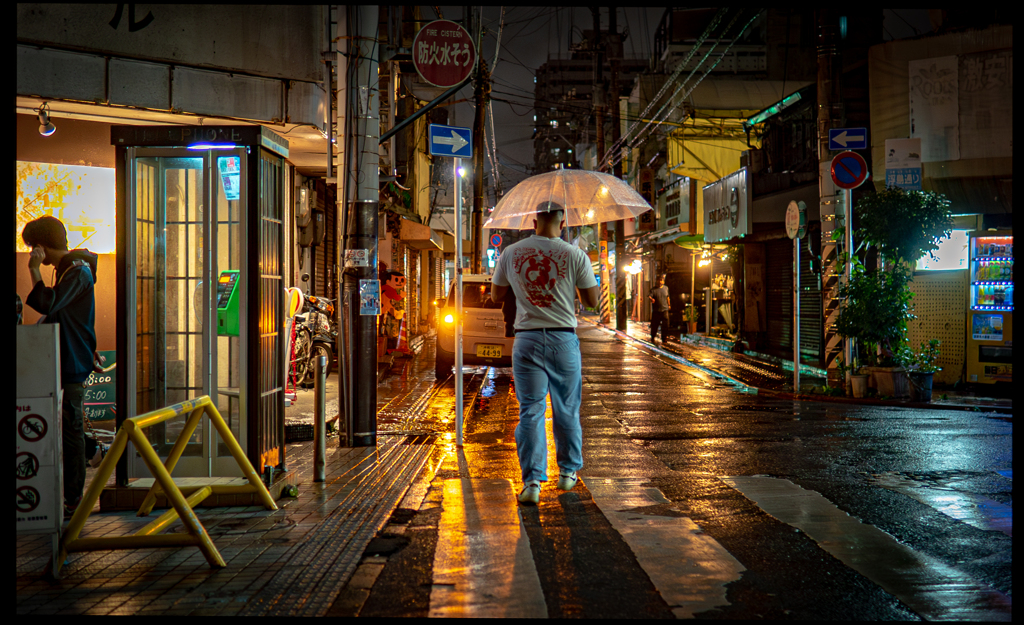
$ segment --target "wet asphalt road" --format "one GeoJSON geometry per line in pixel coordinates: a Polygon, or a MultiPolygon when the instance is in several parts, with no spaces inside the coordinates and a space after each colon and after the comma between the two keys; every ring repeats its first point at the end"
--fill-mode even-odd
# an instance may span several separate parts
{"type": "MultiPolygon", "coordinates": [[[[740,393],[726,383],[613,338],[609,333],[582,323],[584,464],[580,485],[565,494],[546,483],[539,506],[518,508],[549,617],[620,618],[657,617],[913,620],[946,616],[974,620],[1009,618],[1012,592],[1012,421],[1008,415],[778,400],[740,393]],[[681,549],[678,561],[650,558],[655,532],[677,525],[713,548],[694,577],[686,578],[690,552],[681,549]],[[700,586],[707,570],[726,571],[695,598],[673,596],[672,580],[690,579],[684,586],[700,586]],[[634,499],[613,499],[628,491],[634,499]],[[647,493],[639,505],[634,493],[647,493]]],[[[434,556],[447,535],[438,529],[447,500],[443,492],[447,480],[509,480],[516,492],[520,486],[514,439],[517,411],[510,369],[466,369],[466,385],[481,385],[473,415],[466,423],[463,449],[437,444],[433,479],[419,510],[398,509],[391,525],[368,547],[364,561],[374,563],[376,575],[362,595],[343,592],[333,613],[366,616],[428,616],[435,592],[434,556]]],[[[451,433],[452,379],[432,390],[430,407],[410,430],[451,433]]],[[[432,350],[428,348],[399,368],[388,384],[422,386],[432,374],[432,350]]]]}

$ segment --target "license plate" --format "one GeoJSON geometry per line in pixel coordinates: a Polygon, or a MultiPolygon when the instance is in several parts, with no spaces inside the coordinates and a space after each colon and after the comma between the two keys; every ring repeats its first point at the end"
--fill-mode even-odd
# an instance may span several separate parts
{"type": "Polygon", "coordinates": [[[478,344],[476,350],[476,354],[478,357],[491,358],[502,358],[503,345],[478,344]]]}

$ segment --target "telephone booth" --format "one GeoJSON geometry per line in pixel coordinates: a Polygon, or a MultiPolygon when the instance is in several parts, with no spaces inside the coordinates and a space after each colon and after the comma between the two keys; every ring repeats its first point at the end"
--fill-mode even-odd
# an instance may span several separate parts
{"type": "MultiPolygon", "coordinates": [[[[285,368],[283,245],[286,140],[261,126],[112,126],[111,140],[116,149],[117,212],[117,305],[121,315],[117,336],[119,372],[117,379],[117,422],[203,395],[211,397],[255,469],[262,472],[265,467],[285,468],[284,410],[285,368]]],[[[173,473],[183,477],[238,477],[240,470],[207,418],[200,421],[173,473]]],[[[185,424],[188,414],[148,427],[147,435],[158,455],[165,459],[185,424]]],[[[126,487],[129,478],[152,477],[131,444],[118,465],[117,484],[126,487]]]]}

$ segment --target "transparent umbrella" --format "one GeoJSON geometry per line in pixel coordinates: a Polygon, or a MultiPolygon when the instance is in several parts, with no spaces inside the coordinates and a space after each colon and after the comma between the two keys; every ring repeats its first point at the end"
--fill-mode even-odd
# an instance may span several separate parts
{"type": "Polygon", "coordinates": [[[553,202],[565,207],[566,226],[575,226],[612,221],[638,216],[652,208],[635,189],[613,175],[589,170],[561,169],[530,177],[522,181],[500,200],[483,226],[484,228],[531,229],[538,205],[545,202],[553,202]]]}

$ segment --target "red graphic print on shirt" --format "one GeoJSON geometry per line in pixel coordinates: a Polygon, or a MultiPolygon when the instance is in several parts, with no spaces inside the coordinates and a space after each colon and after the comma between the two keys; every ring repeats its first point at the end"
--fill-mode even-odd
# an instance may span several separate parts
{"type": "Polygon", "coordinates": [[[552,306],[554,299],[555,285],[559,279],[566,279],[569,255],[567,251],[553,251],[547,252],[533,248],[515,248],[512,260],[513,270],[519,277],[520,283],[529,302],[538,308],[548,308],[552,306]]]}

